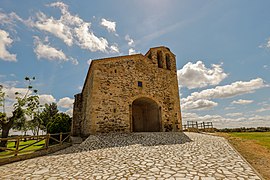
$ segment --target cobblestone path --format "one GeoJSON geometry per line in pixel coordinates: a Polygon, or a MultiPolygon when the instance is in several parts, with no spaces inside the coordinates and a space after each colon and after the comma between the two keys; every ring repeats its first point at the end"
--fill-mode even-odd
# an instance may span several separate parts
{"type": "Polygon", "coordinates": [[[229,179],[227,180],[239,179],[237,180],[246,179],[251,180],[260,179],[253,170],[223,138],[208,135],[193,133],[134,133],[130,134],[112,134],[92,136],[85,140],[82,144],[68,148],[55,154],[0,166],[0,179],[51,179],[128,179],[178,179],[186,180],[191,179],[200,180],[229,179]]]}

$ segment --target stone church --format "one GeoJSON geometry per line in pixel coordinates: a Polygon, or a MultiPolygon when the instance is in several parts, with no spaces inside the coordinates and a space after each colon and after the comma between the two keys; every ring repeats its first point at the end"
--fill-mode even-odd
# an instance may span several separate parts
{"type": "Polygon", "coordinates": [[[97,133],[116,132],[157,132],[182,131],[182,121],[178,86],[175,55],[166,47],[162,46],[151,48],[145,55],[139,54],[115,57],[100,59],[92,61],[87,74],[82,91],[81,93],[75,95],[75,99],[73,112],[72,133],[73,136],[86,136],[97,133]]]}

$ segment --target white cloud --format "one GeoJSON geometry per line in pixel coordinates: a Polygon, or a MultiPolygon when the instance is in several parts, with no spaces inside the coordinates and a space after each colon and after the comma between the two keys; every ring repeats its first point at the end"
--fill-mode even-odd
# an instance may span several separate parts
{"type": "Polygon", "coordinates": [[[5,94],[5,111],[7,114],[7,116],[12,116],[12,111],[14,110],[13,106],[16,101],[15,97],[23,97],[26,93],[31,94],[32,92],[33,91],[28,91],[28,89],[27,88],[23,88],[11,87],[5,84],[4,83],[3,91],[5,94]],[[15,93],[20,93],[16,95],[15,94],[15,93]]]}
{"type": "Polygon", "coordinates": [[[113,44],[115,45],[111,45],[110,48],[112,53],[119,53],[119,49],[117,44],[113,44]]]}
{"type": "Polygon", "coordinates": [[[226,116],[235,117],[239,116],[243,116],[243,113],[227,113],[226,116]]]}
{"type": "MultiPolygon", "coordinates": [[[[9,100],[14,101],[16,97],[15,93],[18,92],[20,94],[24,95],[26,94],[28,90],[27,88],[23,88],[9,87],[4,87],[3,90],[3,92],[5,92],[6,99],[9,100]]],[[[32,91],[28,92],[31,93],[31,92],[32,91]]]]}
{"type": "Polygon", "coordinates": [[[78,86],[78,88],[77,89],[81,91],[83,88],[83,86],[78,86]]]}
{"type": "Polygon", "coordinates": [[[137,54],[137,52],[132,48],[130,48],[129,51],[129,55],[137,54]]]}
{"type": "Polygon", "coordinates": [[[235,109],[235,107],[225,107],[225,110],[230,110],[235,109]]]}
{"type": "Polygon", "coordinates": [[[110,32],[116,32],[116,22],[110,21],[103,18],[102,17],[101,22],[100,24],[104,27],[110,32]]]}
{"type": "Polygon", "coordinates": [[[256,110],[256,112],[261,112],[270,111],[270,105],[265,105],[265,106],[261,108],[256,110]]]}
{"type": "Polygon", "coordinates": [[[70,60],[73,65],[78,65],[79,63],[77,59],[70,57],[69,58],[70,60]]]}
{"type": "Polygon", "coordinates": [[[0,24],[5,25],[12,25],[12,27],[15,23],[15,21],[18,17],[19,18],[16,14],[16,13],[13,12],[9,14],[7,14],[0,12],[0,24]]]}
{"type": "Polygon", "coordinates": [[[228,76],[223,70],[221,67],[222,64],[219,65],[215,64],[211,64],[212,68],[206,68],[202,61],[198,61],[194,64],[190,62],[186,64],[183,68],[177,71],[178,80],[180,85],[189,88],[189,89],[207,87],[205,86],[212,85],[216,85],[218,84],[224,79],[228,76]]]}
{"type": "Polygon", "coordinates": [[[56,100],[52,95],[45,94],[41,94],[43,95],[39,95],[39,101],[41,105],[45,105],[46,103],[49,104],[57,101],[56,100]]]}
{"type": "Polygon", "coordinates": [[[70,116],[72,117],[73,115],[73,109],[72,108],[68,109],[68,110],[63,113],[65,113],[70,116]]]}
{"type": "Polygon", "coordinates": [[[16,21],[19,21],[25,23],[25,21],[21,18],[14,12],[12,12],[8,14],[7,14],[0,12],[0,25],[4,25],[6,29],[9,29],[7,30],[15,32],[17,31],[13,28],[16,26],[17,26],[16,21]]]}
{"type": "Polygon", "coordinates": [[[263,68],[267,70],[269,69],[268,66],[269,65],[263,65],[263,68]]]}
{"type": "Polygon", "coordinates": [[[65,98],[61,98],[58,102],[57,104],[59,107],[66,108],[72,108],[73,107],[74,99],[72,99],[68,97],[63,97],[65,98]]]}
{"type": "Polygon", "coordinates": [[[184,98],[182,99],[182,103],[185,103],[191,101],[195,101],[199,99],[208,99],[223,98],[227,98],[235,96],[249,93],[253,93],[256,90],[267,86],[261,78],[257,78],[246,82],[240,81],[235,82],[229,85],[219,86],[218,86],[214,88],[204,90],[200,92],[195,92],[191,93],[191,95],[186,98],[184,98]]]}
{"type": "Polygon", "coordinates": [[[57,37],[61,39],[69,46],[71,46],[73,43],[73,38],[71,30],[71,28],[64,23],[62,19],[57,20],[52,17],[48,18],[44,13],[40,12],[39,12],[36,17],[37,17],[37,21],[30,24],[40,30],[41,30],[49,32],[57,37]]]}
{"type": "Polygon", "coordinates": [[[90,27],[90,23],[83,23],[82,25],[74,29],[76,37],[78,38],[78,44],[82,49],[86,49],[92,51],[92,52],[99,51],[106,52],[106,50],[108,47],[108,41],[104,38],[100,37],[99,39],[96,35],[95,37],[94,33],[89,29],[90,27]]]}
{"type": "Polygon", "coordinates": [[[134,46],[134,40],[132,38],[131,39],[129,35],[126,35],[125,38],[126,41],[128,41],[128,45],[130,46],[134,46]]]}
{"type": "Polygon", "coordinates": [[[217,114],[213,115],[199,115],[195,113],[182,112],[183,122],[184,125],[188,121],[209,122],[212,122],[214,127],[217,128],[222,128],[245,127],[261,127],[270,126],[270,120],[269,122],[270,117],[269,115],[263,116],[256,115],[252,115],[244,117],[242,117],[243,115],[232,117],[227,118],[217,114]]]}
{"type": "Polygon", "coordinates": [[[93,52],[99,51],[106,52],[110,50],[115,50],[115,45],[109,46],[108,42],[105,38],[101,37],[97,37],[90,28],[92,23],[86,22],[77,15],[72,15],[68,10],[68,6],[62,2],[56,2],[47,5],[51,7],[56,7],[60,9],[61,15],[59,19],[55,19],[54,17],[47,17],[44,13],[40,12],[36,14],[36,19],[28,21],[28,25],[38,28],[40,30],[48,32],[59,38],[65,42],[69,46],[73,45],[74,43],[83,49],[86,49],[93,52]]]}
{"type": "Polygon", "coordinates": [[[46,6],[55,7],[59,7],[60,8],[62,12],[66,12],[68,10],[68,6],[62,2],[55,2],[50,4],[49,4],[46,6]]]}
{"type": "Polygon", "coordinates": [[[218,103],[211,101],[203,99],[201,99],[200,100],[185,102],[183,105],[182,103],[182,108],[183,110],[187,110],[198,109],[196,110],[208,109],[212,108],[218,105],[218,103]]]}
{"type": "Polygon", "coordinates": [[[52,47],[48,44],[43,44],[43,43],[38,37],[34,37],[35,40],[34,41],[35,46],[34,51],[36,54],[38,59],[42,58],[50,60],[54,60],[67,61],[68,59],[66,55],[64,54],[62,50],[59,50],[53,47],[52,47]]]}
{"type": "Polygon", "coordinates": [[[90,65],[92,61],[92,59],[89,59],[87,62],[88,65],[90,65]]]}
{"type": "Polygon", "coordinates": [[[0,12],[0,24],[13,24],[13,21],[12,20],[7,14],[0,12]]]}
{"type": "Polygon", "coordinates": [[[16,56],[16,54],[11,54],[7,49],[7,47],[10,47],[13,41],[9,36],[9,33],[5,31],[0,29],[0,59],[4,59],[2,60],[7,61],[15,62],[17,61],[16,56]]]}
{"type": "Polygon", "coordinates": [[[233,101],[232,104],[239,104],[243,105],[252,103],[254,101],[252,100],[248,100],[238,99],[240,100],[233,101]]]}
{"type": "Polygon", "coordinates": [[[259,44],[259,48],[263,48],[270,49],[270,38],[268,38],[266,42],[267,43],[264,43],[260,45],[259,44]]]}

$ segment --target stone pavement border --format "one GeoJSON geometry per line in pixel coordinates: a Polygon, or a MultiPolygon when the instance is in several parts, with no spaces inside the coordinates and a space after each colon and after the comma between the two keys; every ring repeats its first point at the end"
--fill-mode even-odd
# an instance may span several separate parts
{"type": "Polygon", "coordinates": [[[232,148],[224,138],[195,133],[143,133],[137,134],[113,134],[106,136],[101,135],[91,136],[79,146],[68,148],[60,153],[28,160],[0,166],[0,177],[4,179],[100,179],[178,179],[186,180],[190,179],[205,180],[223,179],[232,180],[257,180],[261,179],[248,163],[232,148]],[[183,142],[177,140],[186,136],[193,141],[182,140],[183,142]],[[94,139],[102,139],[102,142],[96,141],[94,139]],[[99,148],[88,147],[96,145],[99,148]]]}

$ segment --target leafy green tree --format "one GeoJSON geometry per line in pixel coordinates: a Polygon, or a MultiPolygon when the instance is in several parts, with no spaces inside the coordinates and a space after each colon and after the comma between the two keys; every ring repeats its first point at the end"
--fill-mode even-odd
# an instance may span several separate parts
{"type": "Polygon", "coordinates": [[[59,113],[55,115],[52,121],[49,122],[47,126],[48,133],[55,133],[66,132],[70,132],[71,128],[71,120],[72,118],[68,115],[64,113],[59,113]]]}
{"type": "Polygon", "coordinates": [[[46,103],[44,108],[42,112],[40,113],[39,117],[41,121],[41,123],[42,127],[41,125],[42,130],[46,131],[47,133],[47,126],[49,122],[53,121],[53,120],[55,116],[56,115],[57,115],[59,111],[58,112],[57,104],[55,103],[48,104],[46,103]]]}
{"type": "Polygon", "coordinates": [[[27,77],[25,77],[25,79],[28,83],[27,91],[24,95],[20,93],[16,92],[15,94],[17,95],[16,98],[17,102],[14,105],[15,110],[16,108],[20,107],[22,108],[24,112],[24,116],[16,121],[15,121],[14,125],[14,129],[17,129],[23,131],[26,136],[26,132],[30,129],[30,122],[28,121],[34,121],[34,118],[38,115],[39,111],[38,110],[40,106],[39,100],[39,96],[37,94],[37,90],[33,90],[33,94],[32,91],[33,87],[31,84],[34,79],[35,81],[35,77],[31,78],[27,77]],[[28,120],[25,119],[29,118],[28,119],[28,120]]]}
{"type": "MultiPolygon", "coordinates": [[[[39,98],[37,94],[37,90],[33,90],[33,86],[31,84],[32,81],[35,80],[35,77],[31,78],[27,77],[25,77],[25,79],[28,83],[27,90],[25,94],[20,93],[16,92],[15,94],[16,96],[16,101],[13,106],[14,108],[13,112],[11,117],[7,117],[6,113],[5,112],[5,94],[3,91],[3,86],[1,86],[0,91],[0,103],[3,108],[2,109],[0,113],[0,124],[2,131],[2,136],[0,137],[4,138],[8,137],[9,132],[12,127],[14,126],[17,128],[21,129],[25,128],[26,116],[30,117],[32,120],[35,115],[36,115],[38,107],[39,107],[39,98]]],[[[1,141],[0,146],[1,147],[6,147],[7,141],[1,141]]]]}

